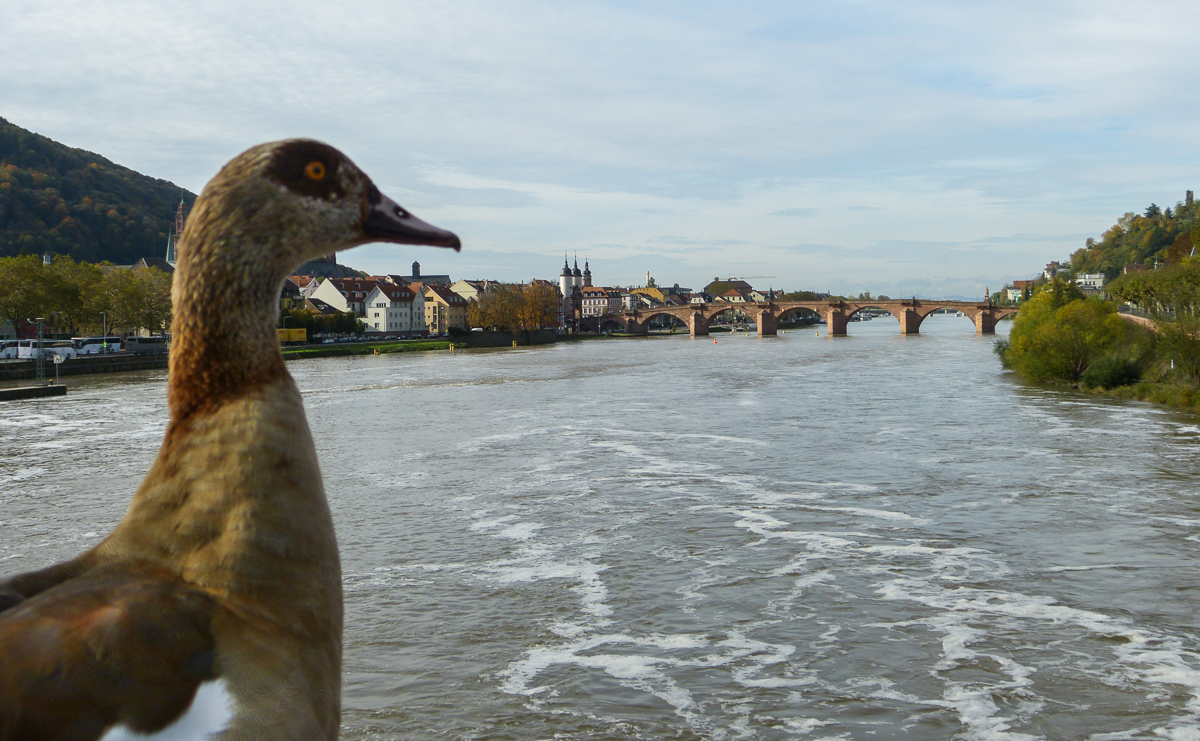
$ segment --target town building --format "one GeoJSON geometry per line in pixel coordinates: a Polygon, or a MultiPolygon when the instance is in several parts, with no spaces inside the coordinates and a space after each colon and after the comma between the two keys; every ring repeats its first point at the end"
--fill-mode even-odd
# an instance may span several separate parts
{"type": "Polygon", "coordinates": [[[317,288],[310,294],[308,298],[317,298],[329,304],[341,312],[350,312],[359,317],[364,316],[366,299],[371,292],[381,282],[372,278],[338,278],[330,277],[322,280],[317,288]]]}
{"type": "MultiPolygon", "coordinates": [[[[564,332],[573,333],[579,331],[579,322],[583,315],[582,310],[582,292],[584,280],[583,273],[578,266],[577,257],[573,270],[568,264],[564,255],[564,265],[560,274],[559,289],[561,300],[559,315],[559,324],[564,332]]],[[[590,269],[588,277],[590,281],[590,269]]]]}
{"type": "Polygon", "coordinates": [[[1056,276],[1063,275],[1065,276],[1070,274],[1069,266],[1064,265],[1057,261],[1049,262],[1043,271],[1042,276],[1048,280],[1053,280],[1056,276]]]}
{"type": "Polygon", "coordinates": [[[483,279],[477,280],[470,280],[462,279],[449,286],[453,291],[468,301],[475,300],[477,301],[482,294],[497,290],[502,285],[496,281],[483,279]]]}
{"type": "Polygon", "coordinates": [[[340,312],[337,308],[320,299],[312,298],[306,298],[304,301],[304,308],[318,315],[328,316],[345,312],[340,312]]]}
{"type": "Polygon", "coordinates": [[[469,302],[445,284],[432,284],[425,287],[422,293],[424,304],[424,323],[430,334],[445,334],[453,327],[464,330],[469,330],[467,319],[467,308],[469,302]]]}
{"type": "Polygon", "coordinates": [[[365,299],[365,314],[362,319],[369,332],[390,333],[394,332],[409,333],[426,331],[423,320],[424,302],[421,291],[412,289],[407,285],[396,285],[384,282],[375,284],[365,299]]]}
{"type": "Polygon", "coordinates": [[[404,284],[419,283],[427,285],[432,284],[439,284],[450,286],[453,282],[449,275],[422,275],[419,261],[412,262],[412,274],[408,276],[387,275],[383,277],[389,282],[396,284],[404,284]]]}
{"type": "Polygon", "coordinates": [[[298,286],[302,296],[305,298],[309,298],[319,285],[320,281],[319,277],[308,275],[293,275],[287,277],[291,282],[298,286]]]}
{"type": "Polygon", "coordinates": [[[594,317],[617,312],[621,309],[621,293],[618,289],[586,285],[581,290],[581,314],[585,317],[594,317]]]}
{"type": "Polygon", "coordinates": [[[1077,275],[1074,282],[1082,289],[1087,290],[1100,291],[1103,287],[1105,283],[1105,275],[1102,273],[1094,274],[1081,274],[1077,275]]]}
{"type": "Polygon", "coordinates": [[[149,268],[155,268],[169,275],[174,273],[175,265],[163,258],[143,257],[128,268],[134,271],[143,270],[149,268]]]}
{"type": "Polygon", "coordinates": [[[289,311],[302,308],[304,304],[304,298],[298,285],[288,277],[284,282],[280,297],[280,307],[282,311],[289,311]]]}

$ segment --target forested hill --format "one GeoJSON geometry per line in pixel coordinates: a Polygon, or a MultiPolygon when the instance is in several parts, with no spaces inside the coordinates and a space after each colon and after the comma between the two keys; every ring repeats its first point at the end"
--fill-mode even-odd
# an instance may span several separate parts
{"type": "Polygon", "coordinates": [[[1126,264],[1177,264],[1191,253],[1193,246],[1200,247],[1200,201],[1186,199],[1173,207],[1161,208],[1153,203],[1141,214],[1131,212],[1124,215],[1098,239],[1088,238],[1085,247],[1071,254],[1071,269],[1073,273],[1104,273],[1109,280],[1119,275],[1126,264]]]}
{"type": "Polygon", "coordinates": [[[163,257],[181,196],[189,208],[196,196],[169,182],[142,175],[91,152],[66,146],[14,125],[0,117],[0,256],[51,253],[68,255],[80,261],[130,264],[143,257],[163,257]]]}

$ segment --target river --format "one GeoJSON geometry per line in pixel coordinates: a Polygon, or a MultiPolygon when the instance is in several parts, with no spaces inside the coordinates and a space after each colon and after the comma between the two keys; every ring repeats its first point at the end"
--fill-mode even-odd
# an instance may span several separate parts
{"type": "MultiPolygon", "coordinates": [[[[343,739],[1200,739],[1197,542],[1200,538],[1200,419],[1168,409],[1021,383],[1001,371],[990,346],[965,318],[930,317],[919,336],[903,337],[890,319],[851,324],[848,338],[830,339],[799,328],[774,339],[726,335],[569,343],[528,349],[316,359],[288,364],[304,396],[343,553],[346,605],[343,739]]],[[[113,526],[152,459],[166,424],[164,372],[73,378],[68,399],[0,404],[0,574],[39,568],[93,545],[113,526]]]]}

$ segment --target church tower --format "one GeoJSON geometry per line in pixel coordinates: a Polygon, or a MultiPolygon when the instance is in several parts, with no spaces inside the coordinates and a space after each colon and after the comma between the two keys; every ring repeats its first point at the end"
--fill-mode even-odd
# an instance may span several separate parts
{"type": "Polygon", "coordinates": [[[564,265],[560,275],[560,282],[559,284],[560,292],[565,299],[570,297],[572,292],[572,273],[567,258],[564,254],[564,265]]]}
{"type": "Polygon", "coordinates": [[[582,274],[584,287],[593,287],[592,276],[588,262],[585,256],[585,266],[582,274]]]}
{"type": "Polygon", "coordinates": [[[182,196],[176,212],[173,232],[168,235],[167,249],[165,259],[171,266],[175,266],[177,259],[177,248],[178,240],[182,233],[186,222],[187,214],[187,209],[182,196]]]}

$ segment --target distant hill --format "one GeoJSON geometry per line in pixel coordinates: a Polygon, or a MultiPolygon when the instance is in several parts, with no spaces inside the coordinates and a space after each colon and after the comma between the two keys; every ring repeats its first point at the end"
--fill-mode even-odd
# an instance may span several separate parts
{"type": "Polygon", "coordinates": [[[143,175],[114,163],[94,153],[67,146],[14,125],[0,117],[0,256],[50,252],[89,262],[110,261],[117,264],[130,264],[143,257],[163,257],[181,196],[189,210],[196,196],[169,182],[143,175]]]}

